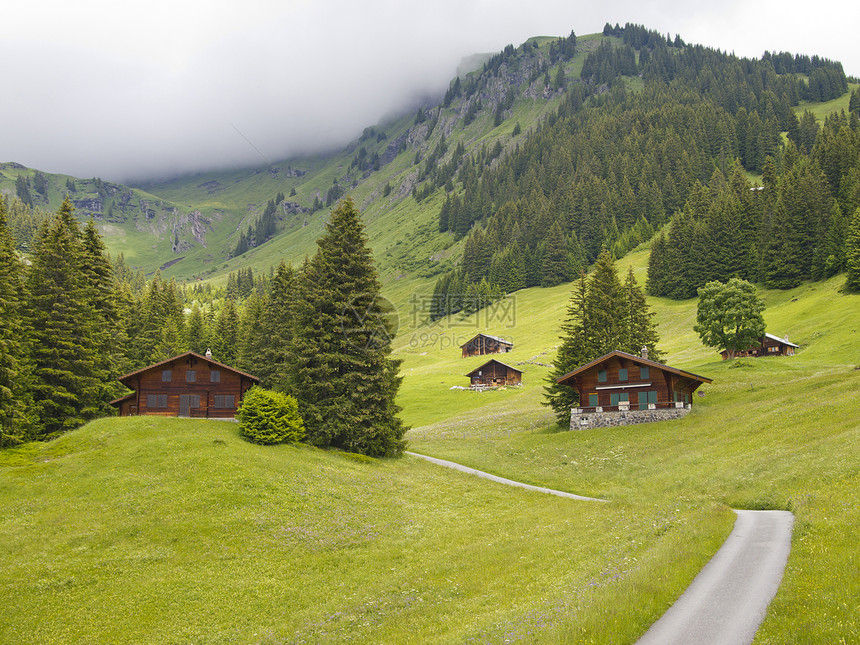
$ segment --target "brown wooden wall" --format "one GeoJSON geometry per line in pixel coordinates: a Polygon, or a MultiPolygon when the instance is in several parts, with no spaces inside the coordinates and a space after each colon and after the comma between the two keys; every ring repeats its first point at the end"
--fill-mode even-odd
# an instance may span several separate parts
{"type": "Polygon", "coordinates": [[[503,343],[495,339],[482,336],[478,336],[467,343],[462,348],[462,357],[465,358],[471,356],[499,353],[506,353],[511,351],[512,345],[508,343],[503,343]]]}
{"type": "MultiPolygon", "coordinates": [[[[765,337],[760,346],[744,351],[735,352],[735,358],[770,356],[791,356],[795,354],[795,348],[782,342],[765,337]]],[[[724,361],[728,358],[728,352],[724,350],[720,352],[724,361]]]]}
{"type": "Polygon", "coordinates": [[[481,368],[481,375],[474,374],[470,377],[471,381],[471,385],[484,385],[490,387],[494,386],[515,385],[521,384],[522,380],[522,373],[510,367],[492,361],[491,363],[481,368]]]}
{"type": "Polygon", "coordinates": [[[615,395],[627,394],[630,409],[639,409],[652,401],[659,407],[671,407],[675,402],[692,403],[692,393],[700,383],[692,380],[683,378],[652,365],[648,366],[648,377],[642,377],[642,364],[619,357],[611,357],[604,362],[576,376],[575,381],[580,397],[580,407],[594,407],[592,395],[597,394],[596,406],[611,407],[618,405],[615,395]],[[599,371],[606,369],[606,382],[599,381],[599,371]],[[620,377],[620,370],[627,368],[627,379],[623,382],[620,377]],[[657,392],[651,399],[647,398],[649,392],[657,392]],[[648,386],[642,385],[649,382],[648,386]]]}
{"type": "Polygon", "coordinates": [[[250,379],[235,372],[211,364],[206,361],[190,356],[171,363],[160,365],[134,376],[126,383],[131,389],[136,390],[137,396],[120,403],[120,416],[127,416],[133,414],[167,416],[180,416],[181,395],[196,395],[200,397],[200,407],[188,409],[188,416],[206,418],[233,418],[243,395],[254,384],[250,379]],[[216,396],[233,395],[235,405],[225,408],[215,408],[216,396]],[[148,403],[149,395],[166,396],[166,407],[149,408],[148,403]],[[194,370],[196,374],[195,382],[189,383],[186,379],[188,370],[194,370]],[[161,381],[163,370],[170,370],[172,379],[168,382],[161,381]],[[220,371],[220,382],[211,382],[212,371],[220,371]]]}

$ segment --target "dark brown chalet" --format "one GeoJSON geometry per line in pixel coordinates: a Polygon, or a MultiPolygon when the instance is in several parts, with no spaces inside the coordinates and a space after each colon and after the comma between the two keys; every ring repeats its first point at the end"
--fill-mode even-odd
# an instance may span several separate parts
{"type": "MultiPolygon", "coordinates": [[[[796,350],[800,346],[788,341],[788,337],[783,338],[767,333],[761,339],[760,345],[741,351],[735,351],[735,358],[746,357],[777,356],[793,356],[796,350]]],[[[720,352],[723,360],[728,359],[728,351],[724,349],[720,352]]]]}
{"type": "Polygon", "coordinates": [[[470,383],[472,387],[493,387],[519,385],[522,383],[522,371],[501,362],[494,358],[466,375],[470,378],[470,383]]]}
{"type": "Polygon", "coordinates": [[[632,410],[651,410],[686,407],[692,405],[692,394],[702,383],[711,383],[712,379],[678,369],[638,356],[616,350],[578,368],[558,379],[559,383],[575,388],[579,392],[581,412],[632,410]]]}
{"type": "Polygon", "coordinates": [[[500,353],[509,353],[512,349],[513,343],[502,338],[495,336],[480,333],[461,346],[463,358],[473,356],[500,353]]]}
{"type": "Polygon", "coordinates": [[[259,383],[261,379],[218,362],[209,357],[192,352],[185,353],[122,376],[118,381],[135,391],[110,403],[119,409],[120,416],[150,415],[204,418],[233,418],[244,394],[251,386],[259,383]]]}

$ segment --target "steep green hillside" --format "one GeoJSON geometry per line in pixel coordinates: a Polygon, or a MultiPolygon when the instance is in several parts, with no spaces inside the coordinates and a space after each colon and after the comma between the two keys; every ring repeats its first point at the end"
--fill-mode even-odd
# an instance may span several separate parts
{"type": "Polygon", "coordinates": [[[541,640],[547,628],[580,616],[582,627],[608,641],[622,633],[633,634],[655,619],[655,606],[668,597],[660,588],[638,603],[639,588],[652,588],[658,579],[677,585],[678,572],[669,568],[676,557],[682,557],[681,577],[694,573],[729,530],[731,515],[714,504],[701,507],[684,527],[674,522],[672,509],[664,504],[641,510],[626,505],[579,502],[503,487],[410,458],[380,462],[302,447],[259,447],[241,441],[234,423],[128,417],[94,422],[51,443],[0,452],[0,537],[4,545],[0,583],[7,614],[0,623],[0,641],[8,643],[341,643],[457,643],[467,641],[541,640]],[[623,625],[603,618],[618,606],[631,608],[623,625]]]}
{"type": "MultiPolygon", "coordinates": [[[[856,318],[858,296],[841,295],[839,278],[786,291],[764,291],[768,327],[802,345],[797,356],[724,363],[691,332],[696,303],[653,299],[668,362],[715,378],[685,420],[590,432],[560,431],[540,403],[541,380],[551,359],[568,287],[517,291],[515,310],[491,320],[455,317],[427,329],[405,319],[396,346],[403,363],[402,413],[415,427],[408,435],[411,450],[449,458],[527,482],[607,498],[609,504],[581,503],[507,488],[415,460],[373,461],[302,447],[261,448],[240,441],[235,424],[191,420],[103,419],[46,444],[33,444],[0,452],[0,538],[6,546],[0,579],[9,614],[0,627],[2,642],[207,643],[246,642],[456,642],[633,643],[682,591],[724,539],[734,521],[728,507],[792,509],[798,519],[786,576],[756,642],[785,643],[803,633],[805,643],[854,642],[860,635],[853,599],[860,594],[855,538],[860,521],[860,403],[860,348],[856,318]],[[524,387],[485,393],[451,390],[480,359],[461,359],[455,342],[481,328],[514,339],[515,349],[503,358],[512,365],[526,360],[524,387]],[[443,336],[423,339],[426,330],[443,336]]],[[[648,254],[645,248],[625,259],[641,277],[648,254]]]]}
{"type": "Polygon", "coordinates": [[[181,207],[174,203],[141,190],[95,178],[82,179],[64,175],[45,173],[14,163],[1,163],[0,168],[0,192],[20,197],[34,208],[46,211],[56,211],[67,193],[76,208],[76,215],[82,222],[93,217],[111,252],[115,255],[123,253],[131,265],[142,267],[149,272],[161,267],[166,268],[193,249],[204,249],[223,245],[222,238],[232,232],[234,228],[226,209],[193,206],[181,207]],[[22,181],[26,188],[19,188],[22,181]]]}
{"type": "MultiPolygon", "coordinates": [[[[541,380],[548,370],[525,363],[524,387],[492,392],[449,391],[449,384],[466,384],[464,374],[481,362],[479,358],[463,360],[456,349],[431,348],[419,351],[401,345],[405,377],[401,395],[405,416],[417,426],[407,434],[411,449],[533,484],[602,497],[641,508],[660,502],[674,504],[675,522],[691,522],[687,514],[704,505],[718,503],[737,508],[775,508],[792,510],[797,518],[791,554],[783,583],[756,641],[763,643],[795,642],[800,633],[804,643],[854,642],[860,638],[855,599],[860,596],[860,566],[853,538],[860,523],[860,401],[860,329],[857,317],[860,297],[843,295],[839,290],[844,279],[840,276],[822,283],[808,283],[790,291],[763,291],[769,331],[789,335],[801,348],[796,356],[723,362],[713,350],[702,346],[693,330],[696,302],[649,299],[656,313],[667,363],[713,377],[713,384],[703,387],[692,412],[685,420],[582,432],[560,431],[547,409],[541,406],[541,380]]],[[[514,366],[552,348],[567,295],[563,287],[516,292],[517,326],[511,329],[470,319],[443,319],[436,327],[461,326],[509,336],[516,342],[514,351],[501,358],[514,366]]],[[[549,632],[545,642],[580,642],[575,619],[569,624],[549,632]]],[[[647,258],[644,250],[625,258],[642,279],[647,258]]],[[[537,361],[552,361],[552,350],[537,361]]]]}

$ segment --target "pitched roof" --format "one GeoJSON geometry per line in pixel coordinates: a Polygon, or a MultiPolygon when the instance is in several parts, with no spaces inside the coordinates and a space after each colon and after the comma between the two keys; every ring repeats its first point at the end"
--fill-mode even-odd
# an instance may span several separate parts
{"type": "Polygon", "coordinates": [[[668,366],[667,365],[618,350],[614,350],[586,364],[579,367],[557,379],[557,383],[563,383],[567,380],[597,365],[614,356],[622,357],[646,366],[652,366],[667,372],[695,380],[705,383],[711,383],[712,379],[689,372],[668,366]]]}
{"type": "Polygon", "coordinates": [[[118,380],[123,383],[132,377],[142,373],[162,366],[175,361],[191,356],[240,375],[260,383],[259,377],[246,373],[234,368],[192,351],[189,351],[165,360],[145,367],[119,377],[118,380]]]}
{"type": "Polygon", "coordinates": [[[766,337],[786,345],[788,345],[799,349],[799,345],[790,342],[785,338],[781,338],[769,333],[765,333],[766,337]]]}
{"type": "Polygon", "coordinates": [[[126,400],[136,397],[137,393],[135,391],[115,399],[109,402],[109,406],[110,405],[114,406],[126,400]]]}
{"type": "Polygon", "coordinates": [[[476,368],[465,376],[471,376],[480,370],[481,370],[491,363],[495,362],[505,367],[513,370],[519,373],[523,373],[523,371],[511,366],[504,363],[496,359],[491,359],[486,362],[480,366],[476,368]]]}
{"type": "Polygon", "coordinates": [[[479,333],[472,338],[459,346],[462,347],[467,345],[476,339],[481,336],[488,338],[507,345],[513,346],[513,342],[500,337],[487,334],[483,333],[479,333]]]}

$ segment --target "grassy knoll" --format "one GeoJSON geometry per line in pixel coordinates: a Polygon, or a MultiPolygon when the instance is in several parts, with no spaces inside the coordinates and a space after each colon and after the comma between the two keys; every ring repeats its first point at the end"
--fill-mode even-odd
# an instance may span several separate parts
{"type": "MultiPolygon", "coordinates": [[[[839,294],[843,276],[827,282],[803,285],[793,290],[762,292],[768,307],[765,318],[771,333],[787,334],[803,348],[795,357],[722,362],[711,349],[702,347],[692,330],[696,303],[652,299],[669,363],[714,378],[713,385],[702,387],[705,397],[696,397],[694,410],[685,420],[614,429],[573,432],[558,429],[540,403],[539,383],[505,399],[506,393],[487,394],[499,398],[488,405],[471,407],[456,418],[436,420],[432,411],[423,413],[427,422],[408,433],[411,449],[523,481],[609,499],[646,512],[654,503],[676,504],[678,523],[689,523],[698,508],[721,504],[740,508],[791,509],[798,518],[785,579],[757,638],[757,643],[844,643],[860,641],[860,622],[855,611],[860,593],[860,563],[853,538],[860,523],[860,340],[857,314],[860,298],[839,294]]],[[[541,300],[552,296],[549,290],[528,290],[519,294],[519,319],[534,338],[548,339],[540,318],[560,317],[541,300]]],[[[581,626],[573,619],[548,633],[546,642],[578,642],[581,626]]],[[[632,264],[640,276],[645,267],[641,251],[622,262],[632,264]]],[[[408,371],[404,384],[404,400],[416,399],[408,371]]]]}
{"type": "Polygon", "coordinates": [[[716,504],[702,504],[679,519],[676,504],[661,500],[647,508],[572,501],[501,486],[413,459],[374,461],[303,447],[259,447],[240,441],[234,423],[136,418],[100,420],[47,444],[34,444],[0,452],[0,539],[4,545],[0,582],[5,611],[0,626],[0,643],[254,643],[349,642],[386,643],[545,641],[543,635],[572,621],[602,642],[628,641],[658,616],[668,592],[698,570],[729,530],[732,515],[716,504]]]}

